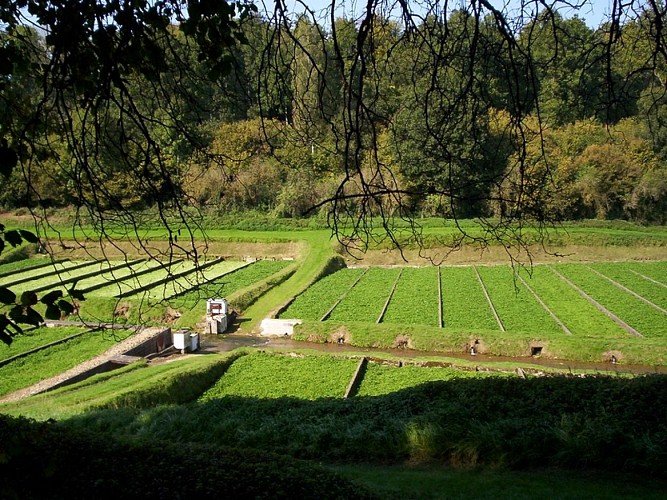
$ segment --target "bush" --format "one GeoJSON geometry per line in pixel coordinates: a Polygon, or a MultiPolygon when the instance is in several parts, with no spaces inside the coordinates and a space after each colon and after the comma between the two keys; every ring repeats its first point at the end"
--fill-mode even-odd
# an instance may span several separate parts
{"type": "Polygon", "coordinates": [[[50,423],[37,423],[22,419],[0,417],[0,497],[9,498],[158,498],[371,498],[370,494],[319,466],[269,453],[171,442],[123,442],[69,429],[64,426],[50,423]]]}

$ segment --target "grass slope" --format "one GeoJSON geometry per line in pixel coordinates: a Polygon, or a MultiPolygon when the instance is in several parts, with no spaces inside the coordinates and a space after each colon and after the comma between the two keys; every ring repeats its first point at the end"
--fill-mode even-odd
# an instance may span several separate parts
{"type": "Polygon", "coordinates": [[[116,330],[112,333],[96,331],[90,333],[15,360],[4,366],[0,367],[0,395],[4,395],[31,385],[45,379],[59,374],[101,353],[129,335],[129,331],[116,330]]]}

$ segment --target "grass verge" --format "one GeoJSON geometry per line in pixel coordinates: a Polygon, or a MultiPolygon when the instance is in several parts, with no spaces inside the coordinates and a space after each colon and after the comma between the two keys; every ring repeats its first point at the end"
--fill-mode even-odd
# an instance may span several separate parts
{"type": "Polygon", "coordinates": [[[404,348],[427,352],[456,353],[468,353],[471,345],[478,341],[476,347],[481,354],[514,357],[530,357],[532,346],[542,346],[541,356],[553,359],[593,362],[608,362],[612,351],[620,363],[654,366],[665,366],[667,362],[667,348],[663,339],[633,338],[626,336],[612,336],[603,338],[596,336],[543,335],[519,332],[502,332],[487,330],[472,331],[412,325],[373,324],[352,322],[338,323],[331,321],[321,322],[307,321],[295,328],[294,340],[327,343],[342,338],[346,344],[353,346],[388,349],[393,348],[404,348]]]}

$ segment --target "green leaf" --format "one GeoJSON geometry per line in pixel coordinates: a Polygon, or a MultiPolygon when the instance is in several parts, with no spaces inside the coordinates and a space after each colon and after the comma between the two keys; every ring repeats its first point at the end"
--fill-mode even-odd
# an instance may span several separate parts
{"type": "Polygon", "coordinates": [[[23,306],[27,306],[25,307],[31,306],[37,304],[38,300],[36,293],[31,291],[26,291],[21,294],[20,303],[23,306]]]}
{"type": "Polygon", "coordinates": [[[12,230],[4,233],[5,240],[9,243],[14,247],[15,247],[21,244],[23,240],[22,239],[20,234],[18,230],[12,230]]]}
{"type": "Polygon", "coordinates": [[[11,335],[7,332],[7,328],[10,323],[6,316],[3,313],[0,317],[0,340],[7,345],[10,346],[13,340],[11,335]]]}
{"type": "Polygon", "coordinates": [[[51,305],[57,300],[62,298],[64,293],[60,290],[54,290],[43,296],[40,302],[44,304],[51,305]]]}
{"type": "Polygon", "coordinates": [[[46,309],[45,315],[46,319],[53,320],[59,320],[61,317],[61,312],[59,308],[55,305],[53,304],[49,304],[46,309]]]}
{"type": "Polygon", "coordinates": [[[35,310],[29,307],[26,310],[25,319],[25,323],[35,326],[39,326],[43,321],[42,316],[35,310]]]}
{"type": "Polygon", "coordinates": [[[22,236],[24,240],[28,241],[30,243],[38,243],[39,241],[38,237],[33,233],[29,231],[25,230],[18,230],[20,231],[20,235],[22,236]]]}
{"type": "Polygon", "coordinates": [[[72,288],[67,291],[72,299],[84,301],[85,297],[83,291],[77,290],[73,288],[72,288]]]}
{"type": "Polygon", "coordinates": [[[0,173],[6,177],[10,175],[18,163],[18,157],[13,149],[9,147],[6,139],[4,139],[0,145],[0,173]]]}
{"type": "Polygon", "coordinates": [[[60,300],[58,303],[58,306],[62,312],[66,315],[70,315],[74,312],[74,308],[73,305],[68,302],[64,300],[60,300]]]}
{"type": "Polygon", "coordinates": [[[18,323],[23,323],[24,318],[23,307],[19,305],[17,305],[10,309],[10,310],[8,314],[9,318],[15,322],[18,323]]]}
{"type": "Polygon", "coordinates": [[[12,291],[5,287],[0,287],[0,302],[4,304],[9,305],[14,304],[16,300],[16,296],[12,291]]]}

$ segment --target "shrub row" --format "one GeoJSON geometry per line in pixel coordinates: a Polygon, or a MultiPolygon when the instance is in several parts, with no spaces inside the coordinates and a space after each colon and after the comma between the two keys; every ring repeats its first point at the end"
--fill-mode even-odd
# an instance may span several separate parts
{"type": "Polygon", "coordinates": [[[266,398],[229,396],[210,401],[174,407],[159,407],[139,413],[128,411],[112,416],[116,425],[109,426],[101,414],[84,414],[76,420],[84,428],[96,428],[117,435],[125,433],[164,439],[177,435],[186,442],[215,443],[286,453],[298,458],[327,461],[352,460],[377,463],[434,462],[456,467],[491,466],[517,470],[546,467],[635,472],[664,477],[667,471],[667,376],[650,376],[627,379],[604,377],[562,377],[521,378],[496,377],[460,379],[429,383],[379,396],[345,399],[327,398],[310,401],[293,398],[266,398]]]}
{"type": "Polygon", "coordinates": [[[58,424],[40,423],[0,416],[0,450],[3,459],[0,464],[0,497],[5,498],[70,499],[109,498],[371,498],[370,494],[319,466],[269,453],[185,443],[136,441],[123,442],[85,432],[72,430],[58,424]]]}

